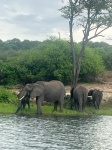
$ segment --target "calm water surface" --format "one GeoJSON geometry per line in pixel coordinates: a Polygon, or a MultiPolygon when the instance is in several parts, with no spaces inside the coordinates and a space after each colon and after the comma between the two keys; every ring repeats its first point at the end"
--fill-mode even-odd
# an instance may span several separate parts
{"type": "Polygon", "coordinates": [[[45,117],[45,116],[34,118],[24,116],[8,115],[0,115],[0,150],[112,150],[112,117],[110,116],[85,117],[45,117]]]}

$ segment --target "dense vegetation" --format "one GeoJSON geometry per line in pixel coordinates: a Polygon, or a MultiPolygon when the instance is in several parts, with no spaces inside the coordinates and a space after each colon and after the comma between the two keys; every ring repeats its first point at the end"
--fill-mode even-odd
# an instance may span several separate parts
{"type": "MultiPolygon", "coordinates": [[[[65,84],[69,84],[71,81],[72,64],[72,60],[69,41],[61,40],[55,38],[51,38],[42,42],[36,41],[30,41],[26,40],[21,42],[21,41],[17,39],[9,40],[4,42],[0,40],[0,84],[3,85],[14,85],[19,83],[21,84],[30,83],[34,82],[38,80],[56,80],[54,79],[60,80],[65,84]]],[[[102,43],[96,42],[97,43],[89,42],[85,52],[85,56],[83,60],[80,74],[79,79],[81,81],[91,81],[95,77],[101,72],[105,70],[112,70],[112,46],[106,43],[100,42],[102,43]]],[[[80,48],[80,43],[75,43],[75,44],[77,51],[77,55],[80,48]]]]}

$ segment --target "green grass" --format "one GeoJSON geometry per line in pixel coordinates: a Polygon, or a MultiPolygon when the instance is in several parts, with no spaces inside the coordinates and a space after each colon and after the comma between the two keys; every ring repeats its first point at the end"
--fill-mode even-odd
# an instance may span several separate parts
{"type": "MultiPolygon", "coordinates": [[[[96,109],[92,107],[86,107],[84,111],[85,112],[78,112],[74,110],[66,109],[64,109],[63,112],[60,112],[58,107],[58,111],[57,112],[53,112],[53,105],[49,106],[46,105],[42,106],[42,109],[43,115],[51,115],[66,116],[84,116],[99,115],[112,115],[112,103],[107,103],[103,105],[102,105],[99,110],[96,109]]],[[[0,113],[3,114],[14,114],[17,108],[17,106],[13,104],[5,103],[0,103],[0,113]]],[[[36,104],[31,104],[31,108],[29,109],[28,110],[27,105],[24,111],[22,108],[18,114],[19,115],[28,115],[35,116],[37,113],[37,108],[36,104]]]]}
{"type": "MultiPolygon", "coordinates": [[[[97,115],[112,115],[112,102],[107,102],[109,103],[106,103],[102,105],[101,106],[99,110],[96,109],[92,107],[86,107],[84,111],[85,112],[78,112],[74,110],[71,110],[66,108],[66,109],[64,108],[63,112],[60,112],[58,107],[58,111],[57,112],[53,112],[53,104],[48,106],[46,105],[42,106],[42,109],[43,115],[50,115],[67,116],[80,116],[97,115]]],[[[8,89],[0,86],[0,114],[14,114],[16,112],[18,103],[18,99],[16,95],[8,89]],[[11,103],[8,103],[9,102],[11,103]]],[[[37,115],[37,108],[36,104],[32,103],[31,102],[31,107],[29,110],[27,106],[26,106],[25,110],[21,109],[21,110],[18,114],[30,115],[34,116],[32,115],[37,115]]],[[[67,99],[65,102],[65,105],[66,107],[69,102],[67,99]]]]}
{"type": "Polygon", "coordinates": [[[15,112],[17,108],[18,107],[13,104],[4,103],[0,103],[0,113],[3,114],[11,114],[15,113],[15,112]]]}

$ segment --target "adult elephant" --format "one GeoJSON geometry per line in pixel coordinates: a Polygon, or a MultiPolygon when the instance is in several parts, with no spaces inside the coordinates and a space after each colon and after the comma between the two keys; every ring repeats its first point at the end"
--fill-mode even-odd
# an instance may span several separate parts
{"type": "Polygon", "coordinates": [[[87,101],[88,91],[85,87],[81,86],[77,86],[77,87],[72,89],[71,92],[71,99],[70,97],[71,103],[71,109],[73,109],[73,105],[75,105],[76,110],[80,111],[81,112],[84,110],[86,101],[87,101]]]}
{"type": "Polygon", "coordinates": [[[26,84],[26,85],[23,89],[19,95],[20,102],[19,103],[21,102],[24,97],[25,97],[27,93],[30,93],[30,98],[36,98],[37,106],[37,112],[38,114],[42,114],[42,111],[41,106],[43,101],[51,102],[54,103],[54,111],[57,111],[57,107],[59,103],[60,105],[60,111],[63,111],[63,107],[65,94],[65,88],[62,82],[58,81],[51,81],[47,82],[43,81],[39,81],[33,84],[26,84]]]}
{"type": "Polygon", "coordinates": [[[99,109],[103,95],[103,92],[97,89],[93,89],[88,92],[88,96],[92,96],[92,100],[93,104],[96,109],[99,109]]]}

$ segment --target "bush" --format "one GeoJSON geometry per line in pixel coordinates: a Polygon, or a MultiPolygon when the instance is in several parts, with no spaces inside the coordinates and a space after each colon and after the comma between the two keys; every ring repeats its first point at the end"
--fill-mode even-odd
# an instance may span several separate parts
{"type": "Polygon", "coordinates": [[[99,73],[103,72],[105,70],[105,66],[104,64],[101,56],[93,51],[93,49],[87,48],[85,52],[85,56],[83,60],[82,59],[82,63],[80,75],[81,81],[88,82],[95,81],[95,79],[99,73]]]}
{"type": "Polygon", "coordinates": [[[0,102],[6,102],[10,103],[17,104],[18,100],[16,96],[17,95],[15,95],[10,91],[7,89],[3,87],[0,87],[0,102]]]}

